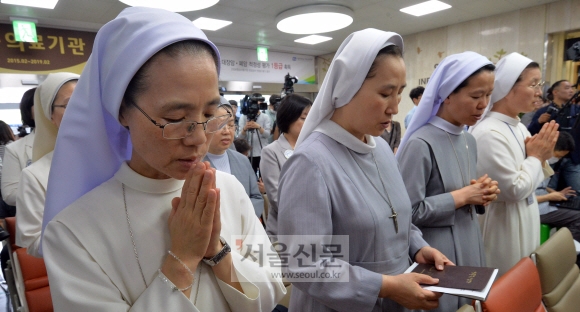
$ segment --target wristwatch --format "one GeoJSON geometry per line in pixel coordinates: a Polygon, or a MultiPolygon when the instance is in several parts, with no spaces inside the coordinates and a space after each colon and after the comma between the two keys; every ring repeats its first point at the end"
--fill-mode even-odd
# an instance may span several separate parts
{"type": "Polygon", "coordinates": [[[220,242],[221,242],[223,246],[222,248],[217,254],[210,258],[203,258],[202,261],[208,265],[212,267],[218,264],[227,254],[231,252],[231,248],[230,247],[227,243],[224,238],[220,236],[220,242]]]}

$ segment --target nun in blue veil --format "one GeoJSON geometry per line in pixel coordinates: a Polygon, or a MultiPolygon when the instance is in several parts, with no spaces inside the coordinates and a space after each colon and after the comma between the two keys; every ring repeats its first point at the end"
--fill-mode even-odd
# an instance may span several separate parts
{"type": "Polygon", "coordinates": [[[163,10],[134,7],[126,9],[116,18],[101,28],[96,37],[93,50],[70,101],[57,138],[47,190],[42,250],[47,268],[55,311],[271,311],[285,293],[278,269],[270,266],[267,256],[259,251],[272,248],[264,230],[254,213],[253,207],[241,184],[233,176],[217,172],[202,161],[214,133],[224,127],[232,114],[219,115],[217,109],[220,99],[218,91],[219,51],[186,17],[163,10]]]}
{"type": "MultiPolygon", "coordinates": [[[[462,53],[450,55],[440,62],[431,77],[403,140],[397,156],[406,189],[411,199],[413,224],[422,231],[424,239],[432,246],[440,250],[458,266],[485,266],[485,254],[476,211],[483,212],[483,207],[497,198],[497,182],[485,175],[477,177],[476,172],[477,153],[478,147],[473,136],[465,131],[465,126],[473,126],[482,116],[489,103],[494,86],[494,66],[486,57],[474,52],[467,51],[462,53]]],[[[442,295],[437,311],[454,311],[471,300],[449,295],[442,295]]]]}

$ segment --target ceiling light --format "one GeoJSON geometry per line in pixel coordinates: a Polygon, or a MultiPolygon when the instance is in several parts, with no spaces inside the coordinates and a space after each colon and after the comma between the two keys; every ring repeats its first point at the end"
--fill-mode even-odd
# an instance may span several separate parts
{"type": "Polygon", "coordinates": [[[294,41],[299,43],[310,44],[312,45],[331,40],[333,39],[330,37],[323,36],[317,35],[311,35],[305,37],[294,40],[294,41]]]}
{"type": "Polygon", "coordinates": [[[338,5],[328,5],[322,4],[320,5],[307,5],[290,9],[279,14],[276,18],[277,28],[282,32],[294,34],[308,34],[323,33],[333,31],[347,27],[353,22],[353,11],[349,8],[338,5]]]}
{"type": "Polygon", "coordinates": [[[137,6],[155,8],[163,9],[174,12],[185,12],[201,10],[212,6],[219,2],[219,0],[197,0],[193,1],[175,0],[118,0],[121,2],[126,4],[130,6],[137,6]]]}
{"type": "Polygon", "coordinates": [[[429,1],[423,2],[415,5],[400,9],[400,11],[411,15],[417,16],[421,16],[429,14],[443,10],[451,8],[452,6],[437,0],[431,0],[429,1]]]}
{"type": "Polygon", "coordinates": [[[201,17],[193,21],[193,24],[197,27],[204,30],[214,31],[222,28],[231,24],[233,22],[222,20],[209,18],[201,17]]]}
{"type": "Polygon", "coordinates": [[[35,7],[49,9],[54,9],[58,1],[59,0],[0,0],[0,3],[18,5],[22,6],[35,7]]]}

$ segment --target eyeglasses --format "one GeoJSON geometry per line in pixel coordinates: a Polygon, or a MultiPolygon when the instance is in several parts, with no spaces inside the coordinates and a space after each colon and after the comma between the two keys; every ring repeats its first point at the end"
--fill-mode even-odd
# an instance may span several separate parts
{"type": "Polygon", "coordinates": [[[223,128],[232,116],[229,112],[227,114],[213,117],[204,122],[189,121],[171,122],[162,125],[153,119],[142,109],[134,103],[130,103],[133,105],[142,113],[156,126],[162,129],[164,139],[181,139],[191,134],[195,129],[197,125],[201,125],[206,133],[213,133],[223,128]]]}
{"type": "Polygon", "coordinates": [[[236,131],[238,130],[238,126],[236,125],[231,125],[227,124],[222,128],[229,131],[231,130],[236,131]]]}
{"type": "Polygon", "coordinates": [[[529,86],[529,87],[537,90],[541,90],[542,87],[545,83],[545,81],[542,81],[538,82],[534,84],[529,86]]]}

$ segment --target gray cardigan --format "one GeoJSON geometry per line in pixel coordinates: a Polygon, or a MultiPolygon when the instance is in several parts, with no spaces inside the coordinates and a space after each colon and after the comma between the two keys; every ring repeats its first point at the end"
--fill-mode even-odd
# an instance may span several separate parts
{"type": "MultiPolygon", "coordinates": [[[[240,153],[231,149],[227,149],[226,151],[229,160],[231,172],[243,186],[247,194],[251,200],[255,210],[256,215],[260,217],[264,208],[264,201],[257,184],[257,177],[255,174],[247,157],[240,153]]],[[[211,166],[215,167],[213,163],[206,156],[203,161],[209,161],[211,166]]]]}

